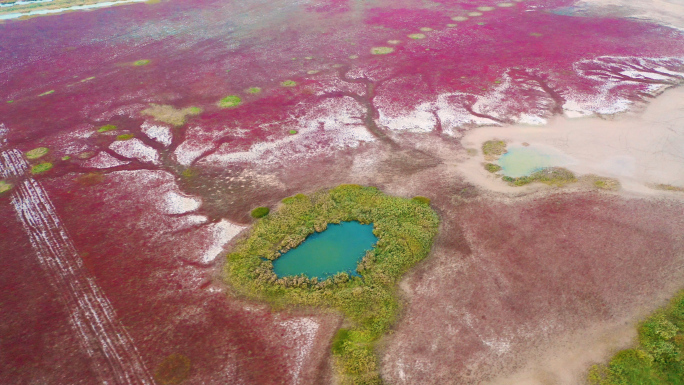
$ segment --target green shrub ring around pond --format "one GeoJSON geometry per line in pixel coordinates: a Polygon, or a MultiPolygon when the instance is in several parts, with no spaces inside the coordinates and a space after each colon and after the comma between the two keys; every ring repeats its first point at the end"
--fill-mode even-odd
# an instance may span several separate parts
{"type": "Polygon", "coordinates": [[[342,312],[349,327],[339,330],[333,341],[333,355],[343,383],[366,384],[381,384],[378,361],[375,355],[375,344],[389,329],[396,319],[399,308],[395,285],[408,269],[428,255],[439,224],[438,216],[423,199],[407,199],[385,195],[376,188],[353,185],[342,185],[330,190],[318,192],[308,196],[301,194],[284,199],[279,209],[255,223],[248,237],[239,241],[229,255],[226,273],[229,283],[241,294],[268,302],[276,309],[292,306],[307,306],[328,308],[342,312]],[[278,278],[274,272],[272,262],[285,252],[303,242],[309,234],[326,230],[327,224],[358,220],[362,224],[374,224],[374,233],[378,240],[375,248],[367,253],[357,267],[358,277],[342,273],[323,281],[303,276],[278,278]]]}

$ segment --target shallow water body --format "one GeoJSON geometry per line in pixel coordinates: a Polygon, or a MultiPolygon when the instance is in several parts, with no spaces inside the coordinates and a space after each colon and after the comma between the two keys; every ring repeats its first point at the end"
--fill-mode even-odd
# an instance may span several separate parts
{"type": "Polygon", "coordinates": [[[524,176],[528,176],[537,171],[550,167],[564,166],[569,163],[566,157],[560,154],[540,148],[532,147],[515,146],[509,147],[507,152],[498,159],[498,165],[502,167],[502,173],[507,176],[515,178],[524,176]]]}
{"type": "Polygon", "coordinates": [[[364,256],[367,251],[373,248],[378,239],[373,233],[373,225],[356,222],[343,222],[339,224],[329,224],[324,232],[311,234],[300,246],[290,250],[274,261],[274,271],[278,277],[294,276],[303,274],[310,278],[316,277],[321,281],[340,272],[346,272],[352,275],[357,275],[356,270],[357,265],[364,256]]]}

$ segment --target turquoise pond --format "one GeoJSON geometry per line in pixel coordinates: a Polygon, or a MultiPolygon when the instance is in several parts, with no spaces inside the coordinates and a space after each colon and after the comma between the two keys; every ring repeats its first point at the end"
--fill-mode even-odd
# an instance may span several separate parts
{"type": "Polygon", "coordinates": [[[515,178],[530,175],[535,172],[550,167],[562,166],[568,163],[566,157],[561,154],[539,148],[531,147],[516,146],[508,148],[507,152],[498,159],[497,164],[502,167],[501,173],[507,176],[515,178]]]}
{"type": "Polygon", "coordinates": [[[373,224],[364,225],[357,222],[343,222],[339,224],[329,224],[325,231],[308,236],[304,242],[297,247],[288,251],[273,262],[274,272],[278,277],[304,275],[310,278],[316,277],[321,281],[340,272],[346,272],[352,275],[357,275],[356,270],[357,265],[365,255],[366,251],[371,250],[379,239],[373,234],[373,224]]]}

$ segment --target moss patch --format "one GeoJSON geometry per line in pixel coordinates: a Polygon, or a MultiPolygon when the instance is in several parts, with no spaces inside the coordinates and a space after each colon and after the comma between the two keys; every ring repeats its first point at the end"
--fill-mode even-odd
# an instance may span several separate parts
{"type": "Polygon", "coordinates": [[[33,149],[25,153],[25,157],[28,159],[37,159],[42,157],[46,155],[49,151],[49,149],[45,147],[39,147],[34,149],[33,149]]]}
{"type": "Polygon", "coordinates": [[[97,132],[101,133],[116,130],[117,128],[117,126],[116,125],[108,124],[109,125],[100,126],[102,127],[98,128],[97,132]]]}
{"type": "Polygon", "coordinates": [[[253,94],[257,94],[261,92],[263,90],[259,87],[251,87],[247,89],[247,93],[253,94]]]}
{"type": "Polygon", "coordinates": [[[287,80],[282,82],[281,81],[281,86],[286,87],[293,87],[297,85],[297,83],[295,81],[291,80],[287,80]]]}
{"type": "Polygon", "coordinates": [[[228,258],[226,271],[229,283],[240,293],[266,301],[276,308],[291,306],[309,306],[333,308],[343,313],[349,326],[339,331],[335,337],[332,347],[336,367],[343,384],[380,384],[379,366],[374,346],[395,321],[399,308],[396,292],[396,285],[401,276],[413,265],[428,255],[440,221],[436,214],[427,204],[410,199],[387,196],[375,188],[355,185],[343,185],[336,188],[307,196],[302,194],[286,198],[278,211],[256,222],[248,237],[239,242],[228,258]],[[356,269],[361,278],[342,273],[321,282],[303,276],[278,278],[273,271],[272,261],[289,249],[297,246],[310,234],[325,229],[328,223],[339,223],[343,221],[356,221],[374,224],[374,234],[379,238],[376,247],[367,253],[356,269]]]}
{"type": "Polygon", "coordinates": [[[49,95],[55,92],[55,90],[51,90],[47,91],[38,95],[39,96],[44,96],[49,95]]]}
{"type": "Polygon", "coordinates": [[[294,135],[298,133],[298,131],[293,129],[291,130],[289,130],[289,134],[292,135],[294,135]]]}
{"type": "Polygon", "coordinates": [[[34,174],[37,174],[42,173],[48,171],[53,168],[53,164],[49,162],[45,162],[33,166],[30,171],[34,174]]]}
{"type": "Polygon", "coordinates": [[[225,97],[218,102],[218,106],[222,108],[231,108],[239,106],[242,102],[242,101],[240,97],[236,95],[230,95],[225,97]]]}
{"type": "Polygon", "coordinates": [[[4,193],[11,190],[13,188],[13,184],[7,182],[2,180],[0,180],[0,194],[4,193]]]}
{"type": "Polygon", "coordinates": [[[251,216],[254,218],[262,218],[269,214],[270,210],[268,207],[257,207],[251,211],[251,216]]]}
{"type": "Polygon", "coordinates": [[[146,59],[141,59],[143,60],[138,60],[134,62],[133,61],[133,66],[144,66],[149,64],[150,62],[150,60],[146,59]]]}
{"type": "Polygon", "coordinates": [[[189,107],[181,109],[177,109],[170,105],[164,105],[150,104],[150,107],[141,111],[141,114],[152,116],[155,120],[177,126],[183,126],[186,122],[188,116],[194,116],[199,115],[202,111],[202,109],[198,107],[189,107]]]}
{"type": "Polygon", "coordinates": [[[593,385],[647,384],[651,385],[684,384],[684,291],[680,291],[671,301],[669,305],[657,311],[650,317],[640,324],[638,328],[638,345],[634,348],[620,351],[606,364],[595,365],[591,367],[588,377],[588,382],[593,385]]]}

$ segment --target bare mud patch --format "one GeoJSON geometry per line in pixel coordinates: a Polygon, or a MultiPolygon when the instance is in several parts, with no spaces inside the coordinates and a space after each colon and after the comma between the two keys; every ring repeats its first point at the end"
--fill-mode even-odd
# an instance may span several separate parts
{"type": "MultiPolygon", "coordinates": [[[[564,117],[557,117],[545,126],[516,125],[512,126],[477,128],[466,134],[462,142],[465,147],[478,148],[486,141],[496,138],[504,139],[509,145],[528,145],[544,147],[563,155],[567,161],[563,166],[579,175],[591,174],[617,179],[626,191],[643,194],[656,194],[651,185],[666,185],[679,186],[684,180],[684,166],[681,155],[684,144],[684,89],[677,88],[667,91],[656,99],[641,112],[635,112],[614,117],[610,120],[592,117],[571,119],[564,117]]],[[[494,175],[484,170],[483,165],[486,161],[482,155],[474,155],[457,167],[467,179],[491,191],[504,192],[515,191],[494,175]]]]}

